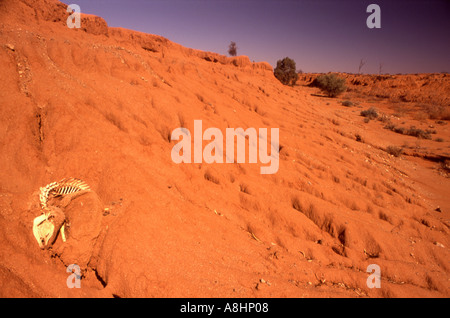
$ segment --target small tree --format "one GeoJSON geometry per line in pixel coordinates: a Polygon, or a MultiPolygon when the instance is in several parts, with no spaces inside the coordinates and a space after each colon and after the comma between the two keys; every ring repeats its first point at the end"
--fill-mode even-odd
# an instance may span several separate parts
{"type": "Polygon", "coordinates": [[[230,56],[236,56],[237,54],[237,47],[235,42],[234,41],[230,41],[232,42],[230,43],[228,52],[230,56]]]}
{"type": "Polygon", "coordinates": [[[320,88],[322,91],[326,92],[329,97],[335,97],[337,96],[346,90],[345,82],[345,78],[340,78],[334,74],[323,74],[319,76],[311,83],[311,86],[320,88]]]}
{"type": "Polygon", "coordinates": [[[285,85],[289,85],[294,86],[298,79],[298,75],[296,71],[296,62],[288,57],[287,57],[282,60],[278,60],[277,62],[277,66],[274,71],[274,73],[275,77],[279,80],[285,85]]]}
{"type": "Polygon", "coordinates": [[[362,58],[360,61],[360,63],[358,69],[358,74],[361,74],[361,71],[362,67],[366,64],[365,60],[364,62],[362,58]]]}

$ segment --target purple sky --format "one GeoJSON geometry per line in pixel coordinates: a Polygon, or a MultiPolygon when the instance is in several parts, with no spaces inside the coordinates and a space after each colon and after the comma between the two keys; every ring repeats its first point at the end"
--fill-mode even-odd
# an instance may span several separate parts
{"type": "Polygon", "coordinates": [[[425,73],[450,71],[450,0],[389,0],[302,0],[117,0],[63,0],[67,4],[74,3],[80,6],[82,12],[101,16],[106,20],[109,26],[120,27],[163,36],[186,47],[215,52],[226,55],[229,43],[235,41],[238,47],[238,55],[247,55],[253,61],[266,61],[275,66],[277,60],[288,56],[296,61],[297,69],[306,72],[321,72],[336,71],[357,73],[360,60],[366,61],[361,73],[378,73],[380,63],[383,63],[382,73],[425,73]],[[366,13],[366,7],[372,3],[378,4],[381,9],[381,29],[369,29],[366,25],[366,20],[370,13],[366,13]]]}

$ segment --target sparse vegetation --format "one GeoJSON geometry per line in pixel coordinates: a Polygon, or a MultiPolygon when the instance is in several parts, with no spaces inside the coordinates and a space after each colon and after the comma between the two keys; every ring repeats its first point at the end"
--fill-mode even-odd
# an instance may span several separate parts
{"type": "Polygon", "coordinates": [[[358,74],[361,74],[361,71],[362,67],[367,63],[362,59],[361,58],[358,69],[358,74]]]}
{"type": "Polygon", "coordinates": [[[348,107],[353,106],[353,103],[351,101],[347,100],[345,101],[344,102],[343,100],[342,105],[348,107]]]}
{"type": "Polygon", "coordinates": [[[420,104],[416,106],[423,111],[426,118],[437,120],[450,120],[450,111],[448,107],[447,106],[441,105],[420,104]]]}
{"type": "Polygon", "coordinates": [[[382,113],[378,116],[377,120],[382,122],[385,123],[390,123],[390,119],[389,116],[383,113],[382,113]]]}
{"type": "Polygon", "coordinates": [[[425,131],[421,129],[416,128],[415,126],[411,126],[405,133],[407,135],[414,136],[420,139],[431,139],[431,135],[430,137],[431,131],[425,131]]]}
{"type": "Polygon", "coordinates": [[[369,119],[375,119],[379,116],[377,108],[371,107],[368,109],[360,112],[360,115],[369,119]]]}
{"type": "Polygon", "coordinates": [[[395,146],[389,146],[385,148],[387,153],[396,157],[399,157],[403,152],[402,148],[395,146]]]}
{"type": "Polygon", "coordinates": [[[450,173],[450,160],[444,160],[440,162],[440,168],[447,173],[450,173]]]}
{"type": "MultiPolygon", "coordinates": [[[[357,59],[372,49],[352,47],[354,33],[337,30],[333,44],[353,51],[339,59],[333,50],[325,74],[314,60],[325,60],[319,50],[309,64],[306,43],[297,58],[289,49],[289,43],[264,43],[283,51],[267,64],[262,57],[243,49],[251,42],[234,18],[249,18],[236,6],[227,8],[227,27],[243,33],[220,40],[218,53],[203,51],[214,47],[186,47],[162,36],[108,27],[105,19],[93,16],[83,17],[81,33],[64,26],[63,7],[56,1],[0,1],[1,27],[2,84],[0,136],[2,147],[2,192],[0,196],[0,238],[13,246],[5,246],[0,253],[1,294],[25,297],[68,295],[68,287],[61,280],[68,277],[63,264],[77,263],[75,284],[84,276],[82,295],[122,297],[239,296],[274,297],[309,296],[357,298],[380,297],[446,297],[450,296],[449,236],[450,126],[438,110],[431,120],[423,105],[442,105],[450,111],[450,77],[434,73],[377,76],[378,53],[373,54],[364,75],[357,75],[357,59]],[[345,80],[346,91],[333,98],[317,87],[306,87],[320,75],[332,73],[345,80]],[[284,85],[274,75],[277,60],[292,56],[297,64],[298,81],[284,85]],[[66,184],[82,184],[71,177],[84,179],[92,190],[53,198],[53,194],[73,192],[66,184]],[[38,248],[49,228],[53,232],[46,251],[38,248]],[[241,43],[233,57],[227,52],[232,39],[241,43]],[[373,106],[375,120],[359,114],[373,106]],[[353,73],[327,72],[348,66],[353,73]],[[390,99],[405,94],[407,102],[395,102],[390,99]],[[32,269],[45,267],[37,277],[32,269]],[[433,140],[418,139],[428,133],[433,140]],[[68,240],[63,241],[62,223],[68,240]],[[46,201],[50,210],[41,209],[46,201]]],[[[279,15],[292,32],[307,34],[316,28],[294,28],[282,2],[269,6],[277,10],[267,13],[268,6],[254,1],[243,7],[263,24],[252,23],[255,30],[266,31],[263,26],[279,15]]],[[[341,1],[335,16],[359,9],[355,19],[370,34],[381,32],[365,27],[367,3],[346,5],[341,1]]],[[[204,17],[205,6],[214,11],[225,6],[203,1],[196,4],[198,18],[204,17]]],[[[215,27],[210,18],[184,25],[200,31],[215,27]]],[[[176,310],[212,312],[211,308],[186,303],[176,310]]],[[[298,8],[289,16],[317,18],[317,13],[298,8]]],[[[440,52],[424,46],[423,51],[433,58],[443,54],[442,43],[440,52]]],[[[434,34],[443,44],[445,39],[437,24],[434,34]]],[[[394,60],[386,60],[386,72],[396,65],[394,60]]],[[[330,41],[321,34],[314,35],[317,41],[330,41]]],[[[116,9],[131,11],[130,4],[116,9]]],[[[421,16],[404,6],[413,17],[421,16]]]]}
{"type": "Polygon", "coordinates": [[[311,86],[320,88],[323,91],[330,97],[335,97],[342,93],[347,89],[345,85],[345,79],[339,77],[335,74],[323,74],[319,76],[311,83],[311,86]]]}
{"type": "Polygon", "coordinates": [[[235,42],[233,41],[232,40],[229,46],[228,53],[231,56],[236,56],[237,54],[237,46],[235,42]]]}
{"type": "Polygon", "coordinates": [[[412,126],[408,129],[404,127],[398,127],[393,124],[394,123],[388,122],[385,126],[384,128],[400,134],[412,136],[416,137],[420,139],[432,139],[430,134],[436,134],[436,130],[431,130],[429,129],[425,130],[417,128],[414,126],[412,126]]]}
{"type": "Polygon", "coordinates": [[[405,134],[406,129],[403,127],[399,127],[395,126],[392,122],[388,122],[385,126],[384,128],[395,132],[401,134],[405,134]]]}
{"type": "Polygon", "coordinates": [[[274,71],[274,74],[277,79],[285,85],[289,85],[294,86],[298,79],[298,75],[296,71],[296,62],[288,57],[286,57],[282,60],[278,60],[277,62],[277,66],[274,71]]]}

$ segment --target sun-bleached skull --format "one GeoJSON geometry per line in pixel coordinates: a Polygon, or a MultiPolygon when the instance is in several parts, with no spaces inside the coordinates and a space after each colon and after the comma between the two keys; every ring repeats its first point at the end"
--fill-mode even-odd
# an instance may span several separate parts
{"type": "Polygon", "coordinates": [[[34,236],[38,243],[41,249],[45,248],[48,244],[49,240],[52,236],[53,235],[55,226],[54,225],[51,221],[47,219],[47,217],[44,213],[43,215],[36,217],[33,222],[33,232],[34,236]]]}
{"type": "Polygon", "coordinates": [[[45,213],[35,218],[33,222],[33,234],[38,243],[40,248],[43,249],[47,247],[52,244],[55,240],[59,231],[61,231],[62,237],[65,242],[64,228],[63,224],[64,224],[65,219],[63,211],[57,207],[50,207],[45,209],[45,213]]]}

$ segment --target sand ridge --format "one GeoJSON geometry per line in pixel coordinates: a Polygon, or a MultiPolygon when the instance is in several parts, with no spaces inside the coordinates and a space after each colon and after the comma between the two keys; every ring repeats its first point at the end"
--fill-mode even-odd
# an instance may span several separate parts
{"type": "Polygon", "coordinates": [[[337,98],[327,98],[316,88],[308,86],[314,75],[302,77],[295,87],[283,86],[273,75],[272,67],[266,62],[253,63],[245,56],[230,58],[223,55],[186,48],[160,36],[107,27],[107,20],[87,15],[81,29],[67,29],[65,5],[55,0],[0,1],[1,70],[0,109],[0,242],[0,292],[3,297],[449,297],[449,182],[446,161],[449,157],[450,134],[447,119],[432,118],[416,104],[433,104],[441,94],[439,116],[448,111],[448,75],[408,75],[412,82],[427,76],[437,84],[407,88],[400,94],[392,86],[404,84],[404,76],[389,79],[389,85],[380,88],[367,76],[363,86],[349,78],[352,89],[337,98]],[[280,165],[277,174],[261,176],[258,164],[175,164],[170,157],[175,142],[169,138],[173,129],[184,126],[192,131],[195,119],[201,119],[205,127],[280,128],[280,165]],[[92,193],[75,198],[65,209],[71,224],[66,243],[59,238],[51,250],[41,252],[32,235],[32,221],[39,213],[38,189],[44,185],[68,177],[80,178],[90,186],[92,193]],[[389,131],[382,120],[365,121],[359,112],[373,106],[398,126],[435,130],[430,140],[389,131]],[[67,265],[78,262],[83,272],[82,288],[67,289],[67,265]],[[381,288],[368,288],[366,268],[372,263],[381,267],[381,288]],[[404,148],[399,158],[385,152],[388,145],[404,148]],[[354,102],[350,108],[341,104],[345,99],[354,102]],[[438,85],[443,93],[432,95],[438,85]]]}

